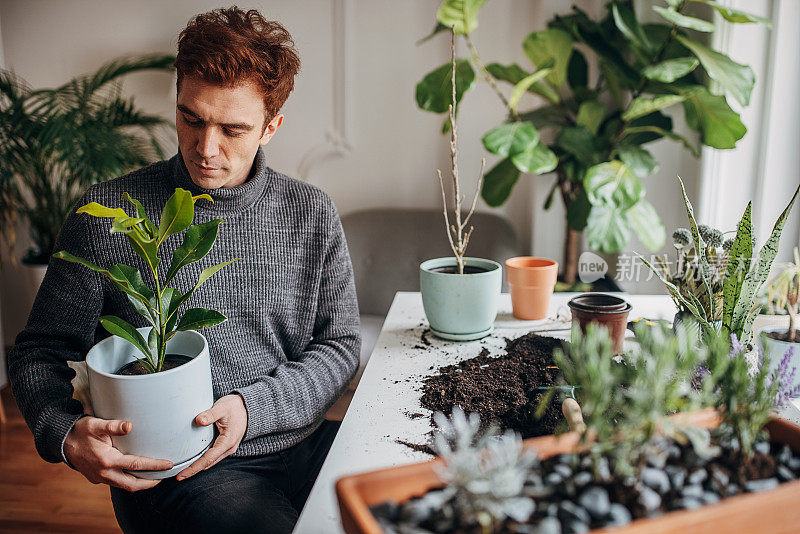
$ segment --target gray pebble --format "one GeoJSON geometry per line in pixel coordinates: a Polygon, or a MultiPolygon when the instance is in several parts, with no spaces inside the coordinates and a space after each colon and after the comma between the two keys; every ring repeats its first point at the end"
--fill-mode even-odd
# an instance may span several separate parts
{"type": "Polygon", "coordinates": [[[724,488],[728,485],[730,481],[730,477],[724,472],[718,469],[714,469],[712,472],[712,480],[716,486],[720,490],[724,488]]]}
{"type": "Polygon", "coordinates": [[[788,466],[788,464],[792,458],[793,454],[791,448],[787,445],[783,445],[780,450],[775,459],[780,463],[788,466]]]}
{"type": "Polygon", "coordinates": [[[568,465],[561,463],[557,463],[553,468],[553,473],[559,474],[563,478],[568,478],[572,476],[572,469],[568,465]]]}
{"type": "Polygon", "coordinates": [[[779,483],[778,479],[773,477],[768,479],[752,480],[745,483],[745,490],[749,492],[758,492],[768,490],[777,487],[779,483]]]}
{"type": "Polygon", "coordinates": [[[579,464],[581,468],[586,469],[591,468],[592,466],[592,459],[591,457],[587,455],[582,457],[579,464]]]}
{"type": "Polygon", "coordinates": [[[664,494],[670,490],[670,478],[664,470],[653,468],[644,468],[641,475],[641,479],[644,484],[653,489],[660,494],[664,494]]]}
{"type": "Polygon", "coordinates": [[[563,480],[563,476],[558,473],[554,472],[548,474],[544,479],[545,485],[554,486],[559,485],[563,480]]]}
{"type": "Polygon", "coordinates": [[[726,494],[727,496],[731,496],[739,494],[741,491],[738,485],[734,483],[731,483],[727,485],[726,490],[726,494]]]}
{"type": "Polygon", "coordinates": [[[552,496],[555,492],[555,485],[543,485],[525,485],[523,489],[524,495],[535,499],[539,499],[546,498],[552,496]]]}
{"type": "Polygon", "coordinates": [[[533,531],[536,534],[561,534],[562,531],[560,521],[554,517],[546,517],[540,521],[536,527],[533,531]]]}
{"type": "Polygon", "coordinates": [[[661,496],[656,492],[647,486],[641,485],[638,487],[639,493],[639,503],[649,512],[658,509],[661,504],[661,496]]]}
{"type": "Polygon", "coordinates": [[[690,485],[698,485],[703,483],[707,479],[708,475],[705,469],[698,469],[689,474],[686,482],[690,485]]]}
{"type": "Polygon", "coordinates": [[[560,454],[555,457],[556,462],[562,464],[564,464],[570,466],[572,465],[574,459],[574,455],[564,453],[566,454],[560,454]]]}
{"type": "Polygon", "coordinates": [[[680,509],[695,509],[703,507],[703,502],[699,499],[694,498],[690,497],[682,497],[677,503],[677,507],[680,509]]]}
{"type": "Polygon", "coordinates": [[[582,492],[578,499],[578,504],[589,512],[592,517],[596,519],[600,519],[604,517],[609,513],[610,505],[611,504],[607,490],[601,487],[593,486],[582,492]]]}
{"type": "Polygon", "coordinates": [[[669,465],[665,469],[666,473],[669,475],[672,488],[678,489],[683,487],[686,479],[687,473],[685,469],[681,467],[669,465]]]}
{"type": "Polygon", "coordinates": [[[557,504],[553,503],[552,503],[547,506],[546,511],[547,516],[552,517],[557,517],[558,511],[559,508],[557,504]]]}
{"type": "Polygon", "coordinates": [[[558,518],[565,522],[574,520],[588,524],[591,520],[590,516],[587,510],[576,504],[570,501],[562,501],[559,506],[558,518]]]}
{"type": "Polygon", "coordinates": [[[704,504],[712,504],[716,503],[720,501],[719,495],[711,491],[705,491],[701,499],[704,504]]]}
{"type": "Polygon", "coordinates": [[[611,503],[609,511],[608,518],[604,526],[618,526],[625,525],[631,522],[632,518],[630,511],[624,506],[618,503],[611,503]]]}
{"type": "Polygon", "coordinates": [[[763,441],[755,443],[754,448],[755,452],[757,452],[764,455],[769,455],[770,453],[770,445],[768,442],[763,441]]]}
{"type": "Polygon", "coordinates": [[[777,475],[780,480],[784,482],[794,480],[796,477],[792,470],[784,465],[779,465],[777,468],[777,475]]]}
{"type": "Polygon", "coordinates": [[[593,476],[590,472],[583,471],[576,474],[572,479],[576,486],[582,487],[588,484],[593,480],[593,476]]]}
{"type": "Polygon", "coordinates": [[[681,454],[681,448],[674,444],[671,444],[667,449],[667,455],[669,459],[676,460],[680,458],[681,454]]]}
{"type": "Polygon", "coordinates": [[[595,472],[597,476],[600,480],[607,480],[611,478],[611,473],[608,461],[606,458],[600,458],[596,463],[595,468],[595,472]]]}
{"type": "Polygon", "coordinates": [[[647,464],[652,467],[658,469],[662,469],[665,467],[667,460],[666,454],[651,454],[647,459],[647,464]]]}
{"type": "Polygon", "coordinates": [[[796,456],[793,456],[787,463],[786,465],[791,469],[796,472],[800,472],[800,457],[796,456]]]}
{"type": "Polygon", "coordinates": [[[567,520],[564,523],[563,533],[568,534],[576,534],[585,533],[589,532],[589,527],[588,523],[576,520],[567,520]]]}
{"type": "Polygon", "coordinates": [[[698,485],[687,485],[682,489],[681,493],[683,497],[698,499],[702,498],[704,491],[702,487],[698,485]]]}

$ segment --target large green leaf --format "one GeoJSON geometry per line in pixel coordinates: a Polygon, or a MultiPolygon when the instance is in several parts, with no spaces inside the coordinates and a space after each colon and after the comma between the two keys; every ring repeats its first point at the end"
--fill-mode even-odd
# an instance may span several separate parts
{"type": "Polygon", "coordinates": [[[617,150],[617,154],[624,164],[627,166],[640,178],[648,176],[655,172],[658,168],[658,164],[653,156],[647,150],[635,145],[620,145],[617,150]]]}
{"type": "Polygon", "coordinates": [[[181,188],[176,188],[175,192],[168,200],[163,210],[158,229],[158,237],[157,244],[159,245],[169,236],[180,232],[188,228],[194,218],[194,201],[190,192],[181,188]]]}
{"type": "Polygon", "coordinates": [[[125,235],[130,245],[137,254],[141,257],[152,272],[155,273],[160,260],[157,255],[158,242],[156,238],[146,238],[143,234],[133,231],[125,235]]]}
{"type": "Polygon", "coordinates": [[[198,288],[212,276],[220,270],[230,264],[234,262],[239,260],[241,258],[236,258],[236,259],[227,261],[207,268],[202,271],[195,286],[193,290],[195,290],[198,288]]]}
{"type": "Polygon", "coordinates": [[[537,68],[546,68],[552,61],[552,70],[546,78],[558,88],[565,83],[567,71],[572,50],[573,41],[571,36],[563,30],[552,28],[532,33],[526,37],[522,44],[525,54],[537,68]]]}
{"type": "MultiPolygon", "coordinates": [[[[626,131],[636,127],[653,126],[657,127],[661,131],[672,131],[672,119],[659,111],[646,116],[631,121],[626,131]]],[[[624,141],[625,144],[630,144],[641,145],[661,138],[664,135],[655,131],[647,131],[643,130],[638,133],[626,134],[624,141]]]]}
{"type": "Polygon", "coordinates": [[[739,298],[734,308],[731,331],[738,334],[740,338],[745,337],[744,341],[749,341],[750,329],[752,325],[752,318],[751,311],[755,306],[759,291],[767,279],[773,262],[777,253],[781,235],[786,220],[800,191],[799,185],[789,202],[777,220],[769,237],[757,255],[743,282],[739,298]]]}
{"type": "Polygon", "coordinates": [[[577,160],[590,166],[594,161],[596,153],[595,137],[589,130],[582,126],[564,127],[556,140],[556,145],[565,151],[575,156],[577,160]]]}
{"type": "Polygon", "coordinates": [[[519,154],[528,150],[538,143],[538,134],[535,128],[531,122],[522,122],[516,121],[504,123],[494,128],[485,134],[482,140],[484,147],[490,152],[505,157],[513,156],[519,154]]]}
{"type": "Polygon", "coordinates": [[[593,166],[587,170],[583,183],[590,202],[593,206],[605,205],[618,207],[623,212],[638,203],[644,194],[644,187],[641,181],[623,162],[615,160],[593,166]]]}
{"type": "Polygon", "coordinates": [[[651,132],[658,135],[658,137],[665,137],[681,143],[696,157],[700,157],[700,152],[698,148],[686,138],[676,133],[664,130],[656,126],[638,126],[634,127],[628,127],[622,132],[626,136],[632,136],[641,135],[642,133],[651,132]]]}
{"type": "Polygon", "coordinates": [[[685,92],[686,98],[683,105],[685,110],[687,123],[690,127],[701,132],[703,143],[716,149],[730,149],[735,147],[735,143],[745,135],[747,129],[740,119],[739,115],[731,109],[723,95],[712,95],[708,90],[701,86],[693,86],[685,92]]]}
{"type": "Polygon", "coordinates": [[[622,3],[614,2],[610,5],[614,22],[617,28],[630,42],[643,51],[650,53],[654,53],[654,47],[650,40],[637,20],[634,12],[629,5],[622,3]]]}
{"type": "MultiPolygon", "coordinates": [[[[447,63],[428,73],[416,86],[416,102],[421,109],[436,113],[443,113],[448,111],[452,101],[452,83],[451,79],[452,71],[451,64],[447,63]]],[[[463,94],[473,86],[475,79],[475,74],[469,62],[460,58],[456,63],[456,103],[460,102],[463,94]]]]}
{"type": "Polygon", "coordinates": [[[516,111],[520,99],[531,87],[550,74],[552,70],[549,66],[544,68],[541,68],[534,73],[526,77],[515,85],[508,99],[508,107],[512,112],[516,111]]]}
{"type": "Polygon", "coordinates": [[[586,231],[589,247],[595,250],[607,253],[615,253],[620,251],[630,239],[631,229],[625,212],[613,205],[592,205],[587,222],[586,231]]]}
{"type": "Polygon", "coordinates": [[[626,214],[631,226],[641,242],[652,252],[658,251],[663,245],[665,241],[665,228],[654,207],[644,199],[642,199],[628,210],[626,214]]]}
{"type": "Polygon", "coordinates": [[[673,9],[666,9],[659,6],[653,6],[653,10],[660,14],[664,18],[670,22],[680,27],[691,29],[702,32],[712,32],[716,29],[713,23],[700,19],[681,14],[673,9]]]}
{"type": "Polygon", "coordinates": [[[770,30],[773,26],[772,21],[763,17],[732,8],[722,5],[715,1],[709,0],[693,0],[693,1],[705,3],[717,10],[724,19],[730,22],[737,23],[764,23],[770,30]]]}
{"type": "Polygon", "coordinates": [[[709,306],[706,317],[712,321],[716,316],[716,300],[711,289],[711,269],[707,259],[705,251],[706,245],[699,233],[698,226],[694,213],[693,207],[686,193],[682,179],[678,177],[679,182],[689,222],[695,250],[699,263],[699,268],[705,291],[708,296],[709,306]]]}
{"type": "Polygon", "coordinates": [[[141,218],[127,217],[118,217],[113,220],[111,229],[111,233],[129,233],[132,226],[134,226],[145,221],[141,218]]]}
{"type": "Polygon", "coordinates": [[[542,143],[538,143],[526,151],[511,157],[513,163],[516,168],[523,172],[534,174],[543,174],[554,170],[558,164],[558,158],[547,146],[542,143]]]}
{"type": "Polygon", "coordinates": [[[585,191],[581,191],[570,203],[567,207],[566,214],[567,223],[569,228],[581,232],[585,229],[592,206],[589,201],[585,191]]]}
{"type": "Polygon", "coordinates": [[[496,165],[485,175],[481,192],[481,196],[489,206],[496,207],[502,205],[508,198],[521,173],[509,158],[502,160],[496,165]]]}
{"type": "Polygon", "coordinates": [[[456,34],[469,34],[477,28],[478,24],[477,15],[486,0],[444,0],[437,11],[437,19],[439,23],[448,28],[453,28],[456,34]]]}
{"type": "Polygon", "coordinates": [[[181,318],[177,325],[176,330],[180,331],[191,330],[200,330],[200,329],[214,326],[226,320],[226,317],[218,311],[199,308],[190,308],[181,318]]]}
{"type": "Polygon", "coordinates": [[[190,226],[185,232],[183,243],[173,254],[172,261],[166,276],[165,285],[169,283],[181,268],[202,258],[207,254],[213,245],[216,239],[219,225],[225,221],[221,219],[215,219],[205,223],[190,226]]]}
{"type": "Polygon", "coordinates": [[[685,100],[686,95],[670,95],[665,95],[657,96],[651,99],[646,97],[641,96],[632,101],[629,108],[622,115],[623,120],[630,121],[634,119],[642,117],[685,100]]]}
{"type": "Polygon", "coordinates": [[[106,218],[127,218],[128,214],[121,208],[110,208],[95,202],[91,202],[77,209],[76,213],[86,213],[95,217],[106,218]]]}
{"type": "Polygon", "coordinates": [[[685,57],[666,60],[656,64],[646,66],[642,71],[643,75],[649,79],[666,83],[670,83],[685,76],[694,70],[699,64],[699,59],[692,57],[685,57]]]}
{"type": "Polygon", "coordinates": [[[577,116],[577,124],[583,126],[593,134],[597,134],[598,129],[604,118],[605,114],[605,105],[597,100],[588,100],[580,104],[577,116]]]}
{"type": "MultiPolygon", "coordinates": [[[[490,75],[499,80],[508,82],[516,86],[520,82],[532,74],[522,69],[516,62],[506,66],[498,63],[491,63],[485,66],[490,75]]],[[[545,83],[537,81],[528,87],[528,91],[542,96],[555,103],[559,102],[560,98],[558,93],[545,83]]]]}
{"type": "Polygon", "coordinates": [[[743,106],[748,106],[750,97],[755,81],[754,71],[748,66],[737,63],[727,56],[701,44],[677,34],[676,39],[695,54],[710,77],[717,82],[743,106]]]}
{"type": "Polygon", "coordinates": [[[584,87],[588,86],[588,65],[584,56],[579,50],[574,50],[569,60],[567,77],[570,87],[574,89],[580,87],[584,87]]]}
{"type": "Polygon", "coordinates": [[[138,313],[147,318],[156,327],[157,320],[152,308],[148,304],[154,296],[154,292],[144,283],[141,273],[138,269],[122,264],[117,264],[108,269],[113,280],[124,281],[129,289],[121,288],[126,294],[130,302],[138,313]]]}
{"type": "Polygon", "coordinates": [[[153,237],[157,237],[157,230],[154,224],[147,216],[144,208],[140,201],[131,197],[126,191],[122,196],[123,200],[126,200],[135,207],[138,218],[143,219],[145,228],[151,238],[153,237]]]}
{"type": "Polygon", "coordinates": [[[742,217],[737,225],[737,232],[732,247],[728,253],[728,257],[725,277],[723,281],[723,332],[726,337],[732,332],[733,313],[736,305],[740,297],[742,285],[746,274],[750,268],[753,250],[751,214],[752,202],[749,202],[742,217]]]}
{"type": "Polygon", "coordinates": [[[149,361],[154,362],[154,357],[150,353],[147,343],[141,334],[128,322],[118,317],[108,315],[98,318],[101,324],[111,335],[116,335],[126,340],[142,353],[149,361]]]}
{"type": "Polygon", "coordinates": [[[560,107],[552,105],[539,107],[528,112],[522,113],[519,116],[520,120],[529,121],[534,125],[537,130],[553,127],[560,127],[568,124],[568,120],[566,112],[560,107]]]}

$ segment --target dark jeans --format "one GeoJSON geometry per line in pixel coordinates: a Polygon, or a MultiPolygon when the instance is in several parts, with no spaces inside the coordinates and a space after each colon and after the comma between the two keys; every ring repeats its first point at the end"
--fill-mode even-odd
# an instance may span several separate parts
{"type": "Polygon", "coordinates": [[[284,451],[260,457],[226,458],[213,467],[180,482],[172,478],[166,479],[151,489],[132,493],[111,487],[111,496],[118,524],[126,534],[170,532],[213,533],[291,533],[339,427],[340,422],[324,421],[316,431],[300,443],[284,451]]]}

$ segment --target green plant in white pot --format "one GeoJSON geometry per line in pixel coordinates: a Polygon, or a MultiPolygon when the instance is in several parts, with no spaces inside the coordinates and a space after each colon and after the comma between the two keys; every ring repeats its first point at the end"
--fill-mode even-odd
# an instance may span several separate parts
{"type": "Polygon", "coordinates": [[[193,226],[195,201],[202,200],[214,201],[208,194],[194,196],[187,190],[177,188],[164,207],[158,228],[146,215],[140,202],[125,193],[122,197],[134,206],[136,213],[133,217],[121,208],[111,208],[92,202],[76,210],[96,217],[113,218],[110,232],[124,234],[132,248],[148,267],[155,283],[155,289],[148,288],[139,269],[122,264],[104,268],[64,251],[57,252],[52,257],[80,264],[103,275],[125,293],[132,307],[152,325],[138,329],[118,316],[100,316],[100,324],[113,335],[93,346],[86,357],[92,406],[95,416],[105,419],[131,421],[135,430],[127,435],[113,437],[114,446],[125,454],[170,460],[175,467],[166,471],[131,473],[143,478],[167,478],[189,465],[209,447],[213,439],[213,426],[203,427],[193,424],[194,418],[213,404],[210,358],[207,340],[196,330],[217,325],[227,319],[219,311],[191,307],[180,314],[181,308],[201,285],[235,259],[209,267],[202,271],[195,286],[184,293],[167,285],[183,267],[206,256],[216,240],[221,218],[193,226]],[[166,239],[185,230],[182,244],[173,254],[172,261],[165,275],[160,277],[158,249],[166,239]]]}
{"type": "Polygon", "coordinates": [[[765,353],[769,354],[773,363],[777,363],[786,353],[792,350],[791,365],[795,367],[800,367],[800,330],[798,329],[800,317],[800,252],[796,246],[794,252],[794,262],[779,263],[768,287],[769,306],[778,310],[783,311],[788,315],[788,328],[773,326],[765,328],[760,331],[760,341],[765,353]]]}
{"type": "Polygon", "coordinates": [[[427,260],[420,265],[420,285],[424,309],[433,333],[441,338],[455,340],[471,340],[483,337],[492,332],[502,281],[502,269],[499,263],[486,259],[466,257],[466,251],[474,226],[468,226],[474,211],[483,176],[483,161],[479,176],[477,190],[468,213],[463,219],[461,206],[464,198],[460,186],[457,162],[457,129],[455,116],[456,96],[456,67],[454,49],[455,38],[453,34],[451,45],[451,83],[452,102],[450,109],[451,140],[450,149],[454,204],[454,212],[452,224],[448,212],[447,197],[441,171],[437,169],[437,174],[441,189],[446,230],[449,242],[454,256],[427,260]]]}

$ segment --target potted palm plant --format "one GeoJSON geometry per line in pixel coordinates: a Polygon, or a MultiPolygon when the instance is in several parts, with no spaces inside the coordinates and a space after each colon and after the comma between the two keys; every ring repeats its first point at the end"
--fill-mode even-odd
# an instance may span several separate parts
{"type": "Polygon", "coordinates": [[[92,407],[95,416],[105,419],[131,421],[134,429],[129,435],[112,437],[115,447],[124,453],[173,461],[173,468],[165,471],[136,471],[131,474],[144,478],[165,478],[173,475],[189,465],[209,447],[213,439],[213,426],[204,427],[193,424],[195,417],[213,404],[210,358],[207,340],[197,330],[221,323],[227,318],[217,311],[193,307],[180,313],[181,308],[201,285],[235,259],[209,267],[202,271],[195,286],[184,293],[167,285],[182,268],[205,257],[215,243],[221,218],[193,226],[195,203],[199,200],[213,201],[208,194],[194,196],[187,190],[177,188],[166,204],[157,227],[146,215],[140,202],[125,193],[122,197],[133,205],[136,214],[132,216],[121,208],[109,208],[93,202],[78,209],[77,213],[112,219],[111,232],[124,234],[133,249],[145,262],[155,283],[155,290],[146,285],[138,269],[122,264],[104,268],[64,251],[55,252],[54,258],[77,263],[101,274],[126,295],[131,306],[152,325],[137,329],[121,317],[100,316],[100,323],[112,335],[91,348],[86,358],[92,407]],[[167,238],[184,231],[183,244],[176,249],[166,275],[159,271],[158,249],[167,238]]]}
{"type": "Polygon", "coordinates": [[[787,262],[776,265],[776,271],[769,284],[768,290],[769,306],[785,312],[788,317],[788,328],[777,326],[764,328],[760,332],[760,341],[764,351],[771,355],[773,362],[788,354],[793,364],[798,367],[800,355],[800,333],[798,319],[798,302],[800,294],[800,253],[795,246],[794,253],[794,262],[787,262]]]}
{"type": "Polygon", "coordinates": [[[454,211],[452,224],[448,212],[448,206],[444,180],[440,170],[436,169],[442,195],[445,229],[454,256],[427,260],[420,265],[420,286],[424,309],[432,331],[438,337],[454,340],[473,340],[486,336],[492,331],[502,284],[502,269],[499,263],[487,259],[466,257],[466,252],[470,237],[475,227],[468,225],[474,211],[483,176],[483,162],[479,175],[477,189],[468,213],[464,217],[462,211],[463,196],[460,187],[457,159],[457,128],[455,114],[457,86],[456,82],[455,37],[454,32],[451,43],[451,74],[450,81],[451,101],[449,117],[451,137],[450,144],[451,167],[454,202],[454,211]]]}

